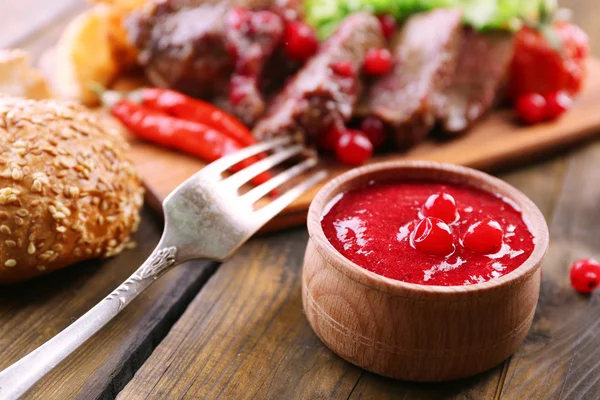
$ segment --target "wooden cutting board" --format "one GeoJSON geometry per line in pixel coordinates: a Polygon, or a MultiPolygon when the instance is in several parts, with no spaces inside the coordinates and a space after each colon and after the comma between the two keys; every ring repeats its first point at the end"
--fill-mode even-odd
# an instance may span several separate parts
{"type": "MultiPolygon", "coordinates": [[[[600,60],[590,60],[589,75],[585,89],[577,100],[576,105],[558,121],[529,126],[523,126],[516,123],[512,110],[496,110],[469,131],[466,135],[442,142],[428,141],[404,153],[394,153],[374,156],[370,162],[410,159],[426,160],[453,163],[489,171],[525,163],[544,154],[557,151],[600,132],[600,60]]],[[[153,208],[159,211],[162,200],[178,185],[206,164],[197,159],[133,139],[131,155],[141,174],[147,187],[147,200],[153,208]]],[[[320,185],[294,202],[267,226],[265,230],[275,230],[305,223],[307,210],[313,197],[322,185],[320,185]]],[[[332,178],[348,169],[330,160],[322,160],[321,167],[330,171],[332,178]]]]}

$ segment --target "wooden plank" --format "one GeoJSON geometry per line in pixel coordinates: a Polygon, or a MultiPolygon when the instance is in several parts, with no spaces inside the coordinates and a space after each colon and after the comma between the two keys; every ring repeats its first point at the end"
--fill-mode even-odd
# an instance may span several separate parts
{"type": "MultiPolygon", "coordinates": [[[[526,126],[516,124],[511,110],[497,110],[465,135],[450,141],[438,142],[431,140],[417,146],[406,153],[397,153],[375,156],[370,162],[404,159],[418,159],[454,163],[491,171],[525,163],[548,153],[563,150],[568,146],[596,135],[600,129],[600,113],[596,112],[600,104],[600,61],[593,59],[590,63],[590,74],[586,88],[578,100],[576,106],[557,122],[526,126]]],[[[165,149],[133,139],[131,155],[147,186],[151,204],[158,204],[179,184],[205,165],[202,161],[187,155],[165,149]]],[[[291,205],[268,225],[267,230],[276,230],[303,223],[311,200],[322,184],[302,196],[291,205]]],[[[348,169],[331,160],[324,160],[320,166],[330,171],[332,177],[348,169]]]]}
{"type": "MultiPolygon", "coordinates": [[[[216,263],[192,263],[170,272],[137,299],[104,329],[46,377],[28,394],[28,398],[46,399],[50,398],[63,399],[79,397],[87,399],[112,398],[149,355],[203,284],[214,271],[216,263]]],[[[152,221],[150,210],[145,209],[139,233],[134,237],[140,247],[108,260],[83,263],[21,285],[3,288],[0,293],[0,370],[5,368],[55,335],[101,300],[132,273],[150,253],[157,242],[162,231],[161,226],[152,221]]]]}
{"type": "MultiPolygon", "coordinates": [[[[300,271],[307,235],[305,228],[257,238],[222,266],[190,305],[188,309],[119,396],[123,399],[167,398],[172,399],[213,397],[236,398],[249,398],[256,395],[261,398],[355,398],[359,399],[414,398],[434,399],[451,398],[490,398],[500,391],[503,365],[472,379],[446,384],[413,384],[384,378],[365,372],[338,358],[321,343],[311,330],[303,314],[300,295],[300,271]]],[[[519,186],[538,203],[546,215],[551,215],[554,204],[552,200],[560,188],[564,162],[559,159],[505,175],[507,180],[519,186]]]]}
{"type": "Polygon", "coordinates": [[[171,399],[215,397],[232,398],[249,398],[256,395],[262,398],[325,398],[334,393],[348,394],[361,373],[359,368],[352,366],[327,350],[311,330],[302,312],[300,288],[300,273],[307,232],[302,228],[279,233],[275,236],[261,237],[252,241],[234,255],[206,285],[168,335],[119,396],[120,399],[167,398],[171,399]]]}
{"type": "Polygon", "coordinates": [[[550,224],[551,244],[548,256],[544,264],[541,296],[535,321],[530,334],[520,351],[512,357],[502,392],[504,398],[545,398],[549,399],[572,398],[600,398],[600,375],[599,358],[600,338],[597,334],[600,308],[600,295],[586,296],[578,295],[569,285],[569,267],[574,260],[586,257],[599,257],[597,228],[600,223],[600,211],[598,207],[600,187],[592,182],[597,182],[597,172],[600,167],[600,142],[571,156],[569,161],[563,187],[557,199],[557,207],[550,224]]]}
{"type": "MultiPolygon", "coordinates": [[[[27,394],[26,398],[53,399],[81,398],[86,399],[113,398],[150,354],[216,267],[215,263],[196,262],[180,267],[163,277],[103,330],[46,377],[27,394]]],[[[1,289],[0,297],[0,370],[7,367],[59,332],[101,300],[132,273],[148,256],[160,237],[163,228],[156,220],[155,215],[146,208],[143,213],[140,231],[135,237],[140,247],[109,260],[87,262],[25,284],[1,289]]],[[[0,6],[0,14],[19,18],[16,23],[0,24],[0,37],[11,39],[32,53],[34,59],[46,48],[55,42],[66,22],[88,5],[83,0],[71,1],[72,8],[64,9],[68,2],[62,0],[55,2],[21,0],[17,2],[3,2],[0,6]],[[40,28],[38,17],[42,14],[53,16],[60,15],[59,19],[48,18],[40,28]]]]}

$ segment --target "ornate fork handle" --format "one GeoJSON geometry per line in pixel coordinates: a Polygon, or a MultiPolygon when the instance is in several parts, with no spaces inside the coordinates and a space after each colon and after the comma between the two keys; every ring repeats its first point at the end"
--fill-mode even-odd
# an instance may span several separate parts
{"type": "Polygon", "coordinates": [[[17,399],[57,365],[103,327],[138,295],[164,273],[174,266],[180,263],[176,257],[177,247],[163,247],[159,245],[145,262],[123,283],[104,299],[81,317],[57,335],[23,358],[0,373],[0,400],[7,400],[17,399]]]}

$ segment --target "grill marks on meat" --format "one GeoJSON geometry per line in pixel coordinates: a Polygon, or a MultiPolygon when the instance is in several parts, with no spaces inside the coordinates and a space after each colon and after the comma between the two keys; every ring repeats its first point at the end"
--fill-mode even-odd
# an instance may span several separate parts
{"type": "Polygon", "coordinates": [[[368,108],[371,113],[384,121],[392,130],[394,141],[399,148],[406,148],[423,140],[435,124],[435,114],[431,104],[432,100],[447,87],[454,72],[461,34],[461,11],[454,9],[440,9],[412,17],[398,34],[392,47],[394,58],[394,67],[391,73],[374,83],[369,93],[368,108]]]}
{"type": "Polygon", "coordinates": [[[513,35],[498,32],[482,34],[468,28],[464,30],[456,71],[452,78],[452,83],[445,91],[435,98],[436,108],[436,113],[444,130],[450,133],[457,133],[466,130],[488,110],[493,106],[500,90],[513,55],[514,47],[513,35]]]}
{"type": "Polygon", "coordinates": [[[258,122],[253,133],[260,139],[282,134],[293,134],[300,132],[311,138],[321,135],[334,124],[344,123],[350,120],[361,89],[360,84],[355,77],[345,77],[335,74],[330,66],[338,62],[350,62],[356,71],[360,71],[366,53],[370,48],[380,47],[385,43],[378,20],[372,15],[365,13],[356,13],[345,19],[338,29],[321,47],[318,53],[302,68],[273,100],[268,109],[266,116],[258,122]]]}

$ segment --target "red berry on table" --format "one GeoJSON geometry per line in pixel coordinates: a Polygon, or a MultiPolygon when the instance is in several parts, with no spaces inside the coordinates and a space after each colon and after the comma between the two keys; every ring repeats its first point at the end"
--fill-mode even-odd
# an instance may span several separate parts
{"type": "Polygon", "coordinates": [[[584,259],[576,261],[571,267],[570,276],[571,285],[574,289],[582,293],[589,293],[596,289],[600,284],[600,265],[596,260],[590,259],[584,259]]]}
{"type": "Polygon", "coordinates": [[[446,256],[454,252],[455,248],[452,233],[449,226],[443,221],[437,218],[432,217],[428,217],[418,222],[418,223],[412,232],[410,238],[411,245],[418,250],[428,254],[446,256]]]}
{"type": "Polygon", "coordinates": [[[373,152],[373,146],[366,135],[363,132],[355,130],[348,130],[340,136],[335,148],[335,152],[338,159],[341,162],[348,165],[361,165],[371,157],[373,152]]]}
{"type": "Polygon", "coordinates": [[[361,129],[369,139],[375,149],[376,149],[383,145],[386,139],[386,131],[384,123],[381,119],[373,116],[369,116],[362,121],[360,127],[361,129]]]}
{"type": "Polygon", "coordinates": [[[333,63],[332,63],[330,67],[333,72],[337,75],[348,78],[354,78],[356,75],[356,70],[353,65],[350,61],[338,61],[333,63]]]}
{"type": "Polygon", "coordinates": [[[299,21],[291,21],[286,27],[284,35],[284,48],[287,54],[296,61],[305,61],[314,55],[318,49],[318,42],[315,31],[311,26],[299,21]]]}
{"type": "Polygon", "coordinates": [[[503,230],[498,222],[490,218],[486,218],[485,220],[476,222],[469,227],[462,241],[462,246],[477,253],[486,254],[492,254],[496,253],[501,249],[503,242],[503,230]]]}
{"type": "Polygon", "coordinates": [[[422,214],[426,217],[436,217],[447,223],[452,223],[459,219],[459,215],[455,200],[450,194],[442,192],[435,194],[429,196],[422,208],[422,214]]]}
{"type": "Polygon", "coordinates": [[[520,120],[529,124],[534,124],[545,120],[547,116],[547,101],[543,96],[537,93],[530,93],[524,95],[519,98],[516,104],[516,113],[520,120]]]}
{"type": "Polygon", "coordinates": [[[572,107],[573,101],[570,95],[565,91],[561,90],[552,92],[546,95],[547,110],[547,115],[548,119],[553,120],[558,118],[569,109],[572,107]]]}
{"type": "Polygon", "coordinates": [[[377,16],[385,39],[389,40],[393,36],[397,29],[397,24],[396,20],[392,15],[388,14],[382,14],[377,16]]]}
{"type": "Polygon", "coordinates": [[[384,75],[390,72],[392,68],[392,58],[391,54],[389,50],[385,48],[375,48],[368,50],[368,51],[365,57],[363,68],[364,72],[370,75],[384,75]]]}
{"type": "Polygon", "coordinates": [[[337,144],[342,134],[346,132],[346,130],[344,126],[333,125],[330,129],[328,129],[325,133],[318,137],[317,141],[319,146],[322,150],[329,151],[334,151],[337,144]]]}

